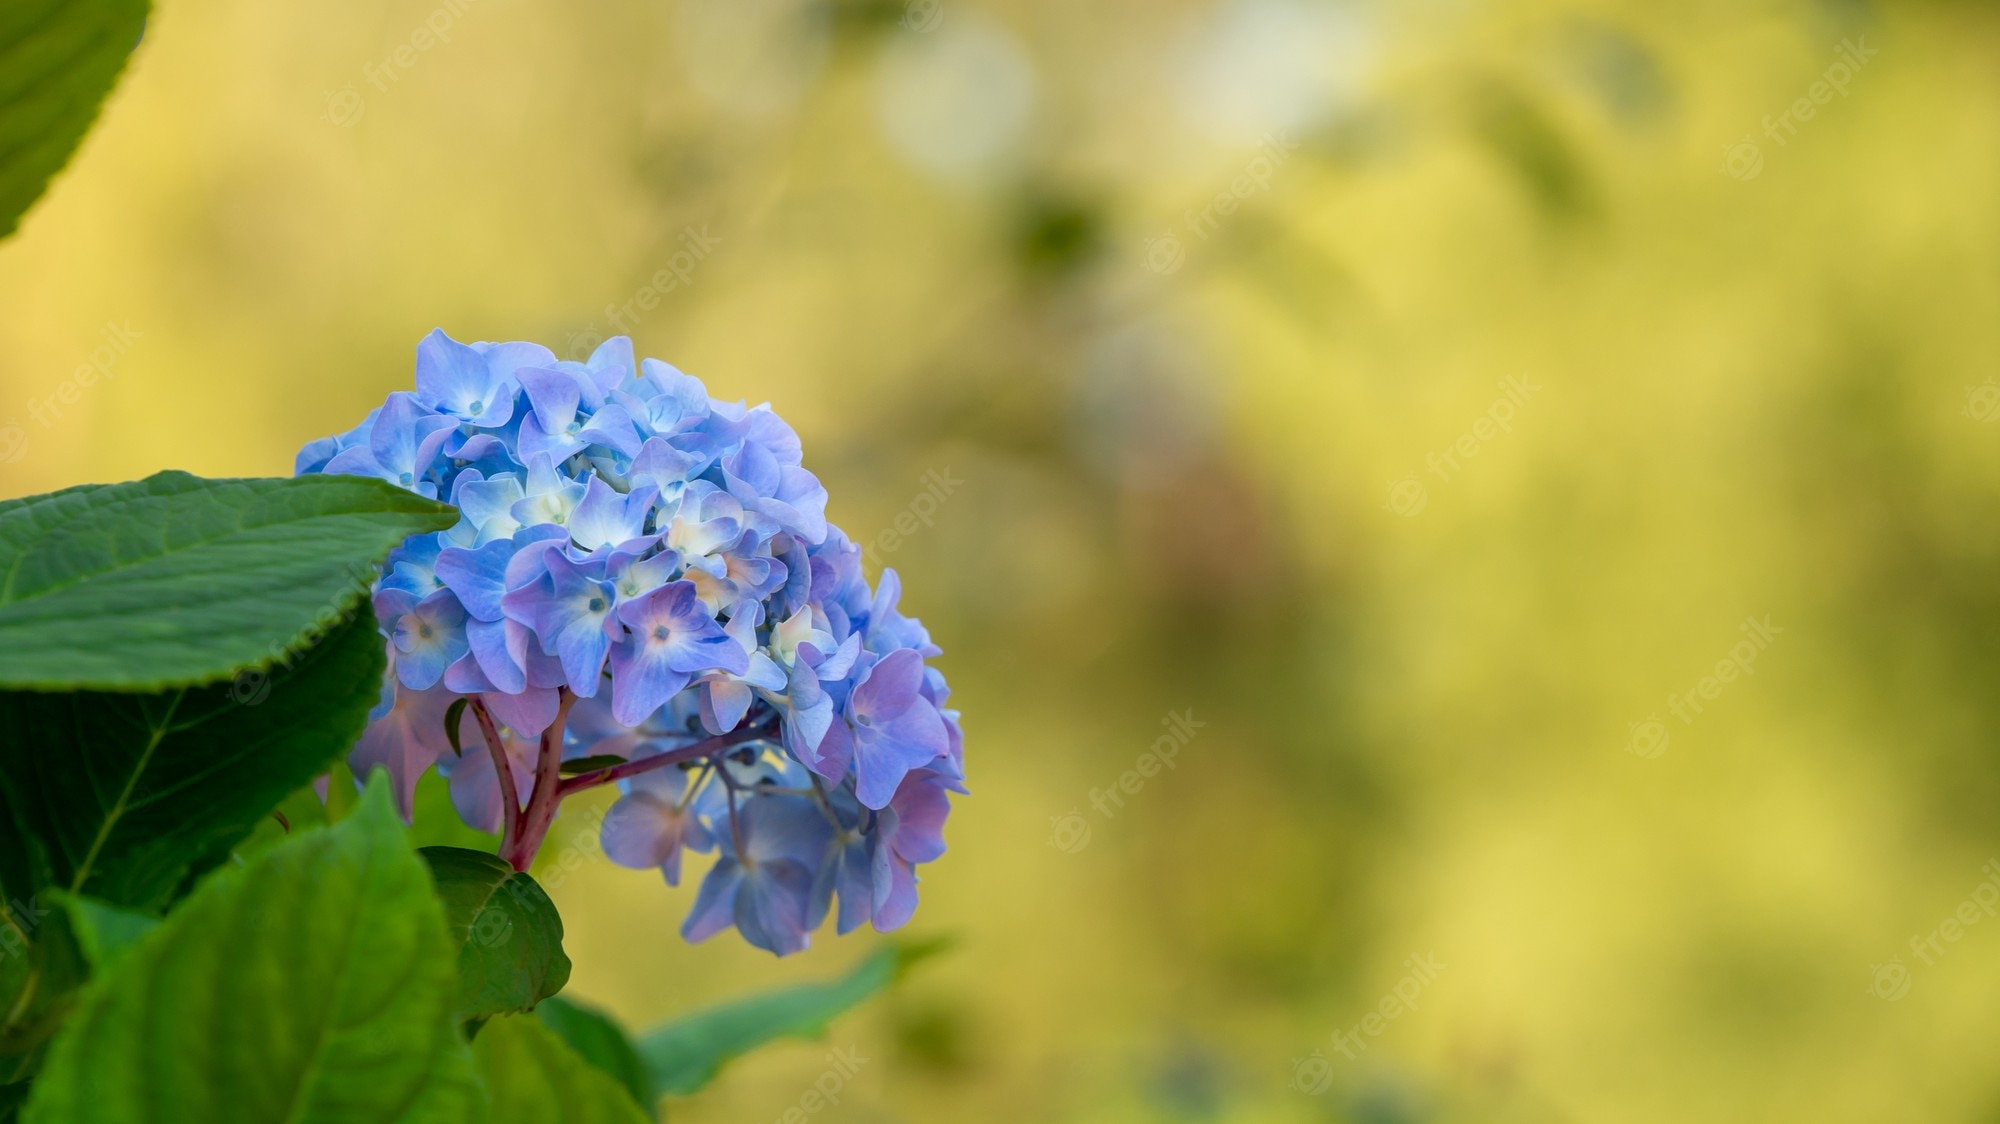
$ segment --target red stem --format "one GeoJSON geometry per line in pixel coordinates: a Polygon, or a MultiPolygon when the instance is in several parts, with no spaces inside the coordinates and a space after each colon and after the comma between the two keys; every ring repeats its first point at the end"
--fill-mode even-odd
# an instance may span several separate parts
{"type": "Polygon", "coordinates": [[[563,779],[560,783],[560,796],[566,797],[575,793],[642,774],[653,770],[704,758],[735,745],[771,736],[773,731],[767,721],[705,739],[666,753],[627,762],[600,770],[563,779]]]}
{"type": "MultiPolygon", "coordinates": [[[[551,725],[542,733],[536,767],[535,781],[526,809],[521,815],[518,836],[502,848],[501,855],[518,871],[527,871],[553,822],[560,797],[560,762],[567,715],[576,698],[567,688],[559,688],[559,711],[551,725]]],[[[510,802],[513,795],[511,787],[506,790],[510,802]]]]}
{"type": "Polygon", "coordinates": [[[501,796],[502,810],[502,841],[500,853],[505,854],[511,842],[520,836],[521,809],[505,748],[494,721],[482,700],[475,696],[469,701],[496,770],[496,785],[501,796]]]}

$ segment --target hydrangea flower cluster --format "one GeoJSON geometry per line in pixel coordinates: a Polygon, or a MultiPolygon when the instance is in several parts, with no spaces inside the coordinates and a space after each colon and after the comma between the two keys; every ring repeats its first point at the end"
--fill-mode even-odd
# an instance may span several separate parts
{"type": "Polygon", "coordinates": [[[414,392],[396,392],[355,429],[304,447],[296,472],[370,475],[457,506],[462,518],[449,532],[412,538],[389,556],[373,599],[391,663],[383,704],[349,760],[356,775],[388,768],[407,816],[419,776],[434,764],[448,776],[454,805],[469,825],[503,834],[501,855],[525,870],[566,795],[615,781],[623,790],[601,827],[605,853],[623,866],[656,867],[677,886],[685,851],[718,853],[682,931],[696,941],[733,926],[752,944],[781,955],[801,949],[837,904],[837,931],[899,928],[915,910],[915,867],[940,857],[950,793],[963,793],[962,735],[927,631],[898,610],[899,579],[888,569],[871,592],[855,545],[825,519],[826,491],[803,465],[799,436],[768,407],[713,401],[698,380],[657,359],[635,365],[629,338],[607,339],[586,362],[563,361],[536,343],[459,343],[438,330],[418,344],[414,392]]]}

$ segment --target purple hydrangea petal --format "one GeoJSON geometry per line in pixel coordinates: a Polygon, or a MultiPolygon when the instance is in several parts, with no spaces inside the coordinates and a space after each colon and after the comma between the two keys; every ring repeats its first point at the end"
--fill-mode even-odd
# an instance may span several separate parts
{"type": "Polygon", "coordinates": [[[546,650],[559,659],[570,689],[581,698],[595,696],[613,636],[615,588],[597,575],[602,566],[572,562],[557,549],[543,545],[540,556],[547,572],[530,584],[508,591],[501,600],[505,614],[530,626],[546,650]]]}
{"type": "MultiPolygon", "coordinates": [[[[442,764],[448,779],[451,799],[462,820],[475,829],[498,834],[503,826],[504,798],[490,752],[475,734],[463,743],[468,746],[467,752],[442,764]],[[476,753],[470,746],[481,746],[476,753]]],[[[511,794],[517,808],[524,803],[532,789],[535,747],[533,741],[509,737],[503,744],[511,775],[511,794]]]]}
{"type": "Polygon", "coordinates": [[[747,670],[748,658],[741,646],[720,627],[696,598],[692,582],[673,582],[616,608],[619,621],[631,632],[613,652],[613,711],[620,721],[635,726],[691,682],[692,674],[713,669],[735,672],[747,670]]]}
{"type": "MultiPolygon", "coordinates": [[[[415,788],[423,772],[443,758],[451,756],[450,744],[443,721],[456,696],[445,690],[415,691],[398,688],[395,693],[395,704],[387,714],[371,722],[348,756],[348,765],[357,783],[363,783],[373,770],[380,767],[389,773],[396,804],[406,822],[412,817],[415,788]]],[[[461,715],[461,736],[477,737],[470,715],[461,715]]]]}
{"type": "Polygon", "coordinates": [[[743,879],[743,865],[731,857],[724,857],[716,862],[700,885],[695,902],[682,927],[683,938],[691,942],[701,942],[735,925],[735,900],[743,879]]]}

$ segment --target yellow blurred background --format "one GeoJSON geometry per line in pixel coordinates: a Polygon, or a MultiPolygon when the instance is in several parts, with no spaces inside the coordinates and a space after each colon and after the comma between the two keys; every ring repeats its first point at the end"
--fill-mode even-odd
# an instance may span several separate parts
{"type": "MultiPolygon", "coordinates": [[[[824,1121],[1999,1121],[1999,877],[2000,563],[2000,16],[1976,3],[1208,0],[614,0],[576,7],[509,0],[159,0],[143,44],[78,158],[0,251],[0,496],[152,473],[285,474],[303,441],[347,427],[410,377],[414,343],[435,325],[465,339],[536,339],[572,355],[621,330],[731,399],[769,400],[799,428],[840,523],[905,576],[905,606],[932,627],[966,721],[970,780],[912,931],[957,936],[956,949],[816,1043],[771,1047],[673,1111],[676,1121],[779,1120],[843,1046],[867,1059],[824,1121]],[[913,535],[879,538],[940,477],[950,495],[913,535]],[[1173,767],[1139,773],[1162,735],[1173,767]]],[[[730,937],[690,947],[676,933],[693,895],[591,855],[586,814],[568,815],[574,870],[555,882],[577,968],[571,991],[635,1023],[853,963],[875,938],[821,936],[810,953],[778,962],[730,937]]]]}

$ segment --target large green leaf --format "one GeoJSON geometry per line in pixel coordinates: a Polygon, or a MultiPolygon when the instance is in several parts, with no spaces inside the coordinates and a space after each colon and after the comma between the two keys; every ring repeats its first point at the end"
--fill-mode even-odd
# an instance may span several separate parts
{"type": "Polygon", "coordinates": [[[566,985],[572,966],[562,947],[563,925],[553,904],[535,880],[490,853],[451,847],[428,847],[419,852],[429,865],[445,909],[450,935],[458,948],[459,984],[455,999],[460,1018],[472,1021],[503,1013],[528,1011],[566,985]]]}
{"type": "Polygon", "coordinates": [[[494,1106],[486,1119],[494,1124],[650,1124],[651,1115],[640,1108],[622,1086],[569,1048],[558,1036],[531,1017],[511,1016],[494,1019],[485,1026],[474,1042],[473,1054],[494,1106]]]}
{"type": "Polygon", "coordinates": [[[30,901],[19,902],[14,923],[33,937],[23,952],[15,952],[0,962],[0,1004],[7,1008],[0,1020],[0,1083],[22,1082],[32,1077],[40,1065],[51,1038],[75,1002],[75,993],[88,975],[87,957],[70,931],[68,914],[30,901]]]}
{"type": "Polygon", "coordinates": [[[0,6],[0,238],[14,231],[19,219],[77,147],[140,38],[147,16],[147,0],[9,0],[0,6]]]}
{"type": "Polygon", "coordinates": [[[682,1096],[697,1091],[711,1080],[728,1061],[758,1046],[782,1037],[821,1037],[830,1021],[888,986],[918,962],[942,949],[942,942],[892,942],[878,949],[844,977],[831,982],[782,988],[702,1011],[659,1027],[641,1036],[637,1047],[659,1091],[682,1096]]]}
{"type": "Polygon", "coordinates": [[[0,691],[0,893],[11,908],[0,922],[0,944],[13,951],[26,942],[29,954],[0,957],[0,1081],[31,1074],[84,977],[89,953],[69,934],[50,891],[83,892],[119,907],[156,913],[230,853],[289,791],[304,785],[352,746],[378,696],[384,658],[371,614],[363,612],[271,677],[256,696],[224,686],[142,695],[103,693],[48,694],[0,691]]]}
{"type": "MultiPolygon", "coordinates": [[[[32,903],[23,902],[7,922],[10,939],[0,964],[0,1004],[6,1005],[6,1017],[0,1021],[0,1083],[18,1081],[23,1099],[28,1081],[39,1066],[49,1040],[76,1001],[76,993],[92,971],[106,969],[160,923],[155,919],[77,895],[50,890],[32,903]]],[[[0,1124],[9,1118],[0,1111],[0,1124]]]]}
{"type": "Polygon", "coordinates": [[[385,658],[372,614],[364,611],[339,626],[324,641],[273,672],[254,695],[228,685],[149,694],[0,692],[0,811],[17,837],[13,849],[0,853],[0,885],[9,900],[29,900],[47,886],[82,892],[119,906],[153,911],[164,907],[193,876],[215,865],[287,796],[325,770],[356,741],[379,694],[385,658]]]}
{"type": "Polygon", "coordinates": [[[535,1016],[583,1058],[618,1081],[637,1103],[650,1109],[659,1099],[651,1077],[624,1029],[608,1015],[594,1007],[558,996],[545,1000],[535,1008],[535,1016]]]}
{"type": "MultiPolygon", "coordinates": [[[[410,535],[445,529],[455,521],[454,509],[374,479],[320,475],[295,478],[208,480],[167,471],[138,482],[87,486],[0,504],[0,688],[146,690],[208,683],[283,662],[360,603],[384,555],[410,535]]],[[[253,695],[259,686],[254,674],[238,677],[238,691],[253,695]]]]}
{"type": "Polygon", "coordinates": [[[331,828],[304,832],[248,865],[220,871],[94,982],[55,1042],[23,1116],[29,1124],[129,1124],[134,1121],[200,1121],[204,1124],[467,1121],[483,1098],[451,1014],[455,974],[444,918],[425,868],[408,844],[384,780],[370,786],[356,815],[331,828]]]}
{"type": "Polygon", "coordinates": [[[89,897],[57,891],[51,894],[55,906],[65,911],[69,927],[85,960],[93,971],[106,970],[161,924],[157,918],[116,907],[89,897]]]}

